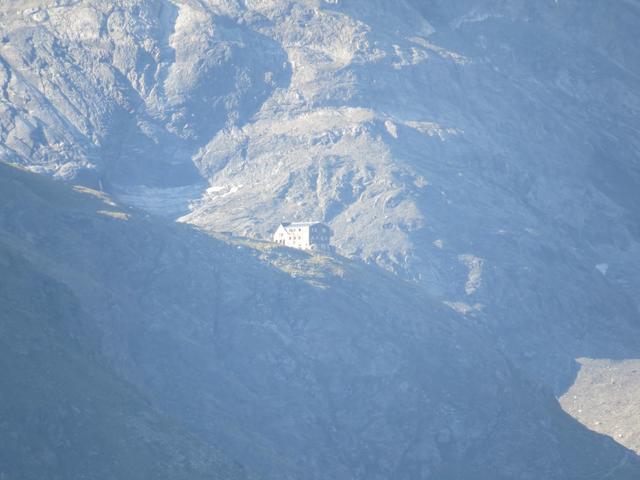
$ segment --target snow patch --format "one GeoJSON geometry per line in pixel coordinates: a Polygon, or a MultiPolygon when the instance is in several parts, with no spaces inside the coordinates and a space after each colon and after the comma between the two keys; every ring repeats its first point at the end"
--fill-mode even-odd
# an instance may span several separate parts
{"type": "Polygon", "coordinates": [[[458,313],[463,315],[467,315],[472,313],[482,311],[484,305],[477,303],[473,305],[470,305],[464,302],[456,301],[446,301],[443,303],[458,313]]]}
{"type": "Polygon", "coordinates": [[[434,122],[407,121],[403,124],[411,128],[430,137],[436,137],[443,141],[453,136],[460,135],[461,131],[455,128],[444,127],[434,122]]]}
{"type": "Polygon", "coordinates": [[[471,60],[463,55],[440,46],[432,43],[424,38],[419,36],[411,37],[410,36],[409,40],[416,44],[420,45],[426,49],[433,52],[442,58],[446,60],[450,60],[457,64],[462,65],[466,65],[471,63],[471,60]]]}
{"type": "Polygon", "coordinates": [[[115,197],[122,203],[128,204],[154,215],[170,218],[176,218],[189,213],[191,204],[196,199],[201,198],[203,187],[202,185],[191,185],[169,188],[158,188],[141,185],[137,186],[124,188],[115,193],[115,197]]]}
{"type": "Polygon", "coordinates": [[[244,185],[230,185],[226,184],[221,186],[212,186],[206,189],[206,196],[211,199],[218,197],[222,198],[235,193],[239,191],[244,185]]]}
{"type": "Polygon", "coordinates": [[[482,281],[482,272],[484,260],[473,255],[466,254],[464,255],[459,255],[458,260],[466,266],[469,270],[465,287],[465,292],[467,295],[471,295],[475,293],[481,285],[482,281]]]}
{"type": "Polygon", "coordinates": [[[384,124],[387,131],[393,138],[397,139],[398,137],[397,125],[389,120],[386,120],[384,124]]]}

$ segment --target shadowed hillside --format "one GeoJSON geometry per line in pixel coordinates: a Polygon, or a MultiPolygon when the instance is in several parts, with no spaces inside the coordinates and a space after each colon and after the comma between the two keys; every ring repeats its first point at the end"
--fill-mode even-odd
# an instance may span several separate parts
{"type": "MultiPolygon", "coordinates": [[[[640,410],[626,407],[640,383],[627,369],[637,359],[640,336],[640,57],[636,39],[640,24],[638,0],[166,0],[3,0],[0,9],[0,159],[76,187],[72,190],[3,166],[0,178],[0,244],[4,252],[5,315],[32,321],[7,323],[12,330],[43,325],[37,343],[49,343],[69,364],[91,376],[95,389],[131,391],[152,405],[148,438],[124,421],[128,445],[168,434],[159,449],[167,467],[184,458],[196,474],[211,467],[181,456],[182,432],[196,435],[194,459],[210,447],[270,478],[465,478],[474,474],[491,478],[615,478],[635,469],[635,458],[569,420],[558,409],[555,395],[575,418],[634,449],[640,436],[640,410]],[[331,228],[338,256],[322,257],[275,247],[268,240],[280,221],[320,220],[331,228]],[[616,365],[626,388],[603,387],[601,366],[616,365]]],[[[19,449],[9,455],[28,465],[29,450],[19,449]]],[[[40,364],[16,354],[25,369],[40,364]]],[[[123,415],[135,418],[140,410],[121,407],[123,415]]]]}
{"type": "Polygon", "coordinates": [[[10,473],[33,479],[46,470],[62,478],[78,478],[88,470],[98,479],[135,465],[132,475],[177,478],[188,473],[234,478],[242,473],[206,449],[216,448],[267,478],[479,478],[574,478],[614,471],[617,478],[636,478],[639,466],[634,455],[586,430],[563,413],[548,391],[529,384],[492,343],[487,330],[425,296],[415,285],[399,283],[390,274],[340,258],[318,257],[239,239],[228,245],[182,225],[164,224],[134,210],[123,209],[101,193],[82,188],[74,190],[8,166],[0,166],[0,257],[4,359],[14,367],[2,380],[12,394],[1,415],[13,452],[5,458],[10,473]]]}

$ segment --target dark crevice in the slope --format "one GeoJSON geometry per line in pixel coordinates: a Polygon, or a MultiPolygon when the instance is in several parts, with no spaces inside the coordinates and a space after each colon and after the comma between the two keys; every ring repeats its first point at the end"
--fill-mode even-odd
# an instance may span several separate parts
{"type": "MultiPolygon", "coordinates": [[[[246,26],[225,17],[215,17],[209,12],[214,30],[198,70],[198,79],[193,89],[180,93],[177,100],[169,98],[167,83],[177,60],[177,50],[171,44],[171,37],[176,34],[175,27],[178,15],[176,6],[164,1],[159,12],[161,28],[162,71],[153,85],[154,100],[162,105],[167,119],[174,115],[178,120],[172,120],[155,130],[158,137],[153,141],[140,131],[138,119],[125,112],[120,113],[120,119],[114,119],[115,133],[124,130],[125,142],[118,133],[108,140],[103,156],[109,182],[116,186],[138,185],[169,187],[204,183],[201,174],[191,160],[221,129],[240,126],[248,122],[277,88],[281,88],[290,82],[291,74],[285,53],[276,42],[246,26]],[[228,49],[234,61],[219,58],[220,49],[228,49]],[[265,74],[269,71],[274,74],[269,85],[265,81],[265,74]],[[174,25],[173,30],[167,30],[168,25],[174,25]],[[257,62],[256,52],[261,52],[257,62]],[[122,129],[122,123],[130,127],[122,129]]],[[[135,100],[136,117],[143,117],[150,125],[159,124],[147,111],[146,100],[137,94],[124,76],[119,74],[120,82],[135,100]]]]}
{"type": "Polygon", "coordinates": [[[9,101],[9,96],[8,89],[12,79],[12,73],[11,68],[7,61],[0,55],[0,67],[2,67],[5,72],[5,77],[3,82],[0,86],[0,89],[2,93],[2,98],[7,101],[9,101]]]}

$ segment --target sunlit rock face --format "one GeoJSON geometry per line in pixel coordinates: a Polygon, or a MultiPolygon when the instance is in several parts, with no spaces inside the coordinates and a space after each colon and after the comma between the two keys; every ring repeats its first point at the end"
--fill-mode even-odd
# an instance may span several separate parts
{"type": "Polygon", "coordinates": [[[152,1],[84,2],[4,2],[0,9],[3,27],[1,80],[3,101],[2,121],[3,127],[2,157],[11,161],[28,164],[31,168],[65,178],[90,174],[93,180],[116,187],[141,185],[173,187],[199,181],[190,158],[222,127],[247,120],[278,85],[286,83],[288,72],[285,54],[276,43],[239,23],[193,6],[190,2],[152,1]]]}
{"type": "Polygon", "coordinates": [[[594,431],[609,435],[617,442],[636,452],[640,452],[640,429],[637,424],[640,419],[637,406],[637,399],[640,392],[640,360],[636,359],[621,361],[603,360],[582,358],[578,360],[580,369],[575,382],[567,392],[560,399],[563,409],[594,431]]]}
{"type": "Polygon", "coordinates": [[[640,58],[636,38],[640,25],[640,8],[636,3],[568,0],[400,1],[333,0],[171,1],[9,1],[0,5],[0,157],[40,172],[106,189],[128,203],[208,229],[267,239],[281,221],[316,220],[330,224],[338,252],[389,270],[460,315],[490,331],[492,344],[532,377],[562,394],[575,375],[575,358],[623,359],[636,357],[640,316],[640,174],[638,129],[640,58]]]}

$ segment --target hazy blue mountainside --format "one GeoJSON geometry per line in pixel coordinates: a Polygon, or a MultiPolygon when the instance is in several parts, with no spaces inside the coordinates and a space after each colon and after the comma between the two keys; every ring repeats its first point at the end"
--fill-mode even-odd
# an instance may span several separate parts
{"type": "MultiPolygon", "coordinates": [[[[270,472],[332,471],[333,478],[389,478],[418,478],[416,471],[426,464],[424,476],[460,462],[461,471],[505,464],[504,478],[539,478],[545,468],[568,468],[543,432],[568,429],[585,442],[597,442],[560,415],[545,389],[563,394],[576,377],[577,359],[637,360],[640,337],[640,75],[640,5],[637,0],[146,0],[5,0],[0,3],[0,159],[52,177],[105,191],[120,203],[215,232],[235,233],[215,241],[186,227],[168,227],[121,212],[98,214],[92,195],[62,195],[81,216],[49,215],[45,201],[27,210],[14,188],[2,207],[22,256],[45,249],[45,258],[27,264],[68,287],[83,310],[86,333],[112,369],[166,412],[236,459],[251,444],[251,467],[270,472]],[[323,220],[333,228],[338,252],[354,261],[318,259],[270,248],[266,241],[281,220],[323,220]]],[[[589,414],[570,409],[579,419],[607,417],[597,429],[615,437],[617,417],[599,404],[589,414]]]]}
{"type": "MultiPolygon", "coordinates": [[[[0,164],[0,366],[0,434],[3,438],[0,450],[0,479],[105,479],[109,478],[224,479],[248,479],[240,466],[199,439],[181,424],[160,411],[132,385],[125,382],[107,362],[103,350],[108,350],[109,342],[103,336],[95,309],[99,307],[94,296],[88,299],[84,293],[102,290],[105,286],[100,278],[92,278],[86,266],[76,264],[75,269],[65,268],[47,249],[56,251],[55,255],[64,256],[67,250],[80,248],[67,233],[89,223],[96,223],[96,232],[85,231],[93,249],[101,249],[100,242],[109,242],[110,228],[96,218],[95,201],[83,206],[82,198],[24,173],[0,164]],[[81,291],[73,288],[75,282],[86,282],[81,291]]],[[[127,331],[111,332],[128,343],[127,331]]],[[[89,250],[76,253],[89,261],[89,250]]]]}
{"type": "Polygon", "coordinates": [[[81,187],[74,190],[0,164],[0,283],[3,373],[0,424],[10,449],[3,448],[0,471],[12,478],[83,478],[150,478],[242,478],[242,470],[223,458],[238,460],[266,478],[352,479],[393,478],[580,478],[615,473],[615,478],[636,478],[640,470],[636,457],[607,439],[593,434],[563,413],[547,389],[532,386],[491,343],[488,330],[428,298],[415,287],[346,260],[295,253],[263,243],[230,245],[183,226],[145,219],[141,213],[121,208],[102,194],[81,187]]]}
{"type": "Polygon", "coordinates": [[[337,233],[334,242],[342,253],[368,260],[418,282],[444,302],[494,327],[501,344],[516,360],[559,390],[566,383],[576,356],[628,358],[637,352],[640,277],[638,128],[640,57],[634,46],[640,14],[637,2],[623,1],[424,1],[165,1],[59,2],[9,1],[0,6],[2,37],[0,44],[0,157],[40,172],[102,186],[125,201],[174,218],[192,208],[184,220],[214,230],[268,237],[281,219],[322,219],[337,233]]]}

